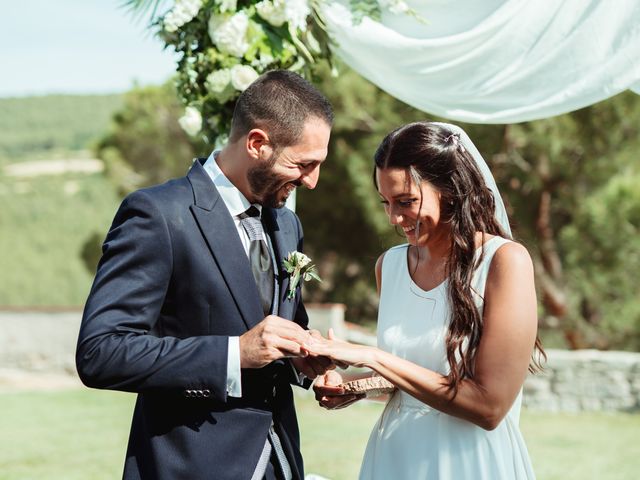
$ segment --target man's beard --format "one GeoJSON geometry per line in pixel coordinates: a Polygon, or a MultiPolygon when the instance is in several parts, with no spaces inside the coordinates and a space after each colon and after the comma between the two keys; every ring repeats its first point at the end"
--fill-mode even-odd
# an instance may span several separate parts
{"type": "Polygon", "coordinates": [[[289,195],[283,189],[284,185],[291,184],[297,186],[301,185],[301,181],[288,181],[281,176],[273,172],[273,162],[256,166],[251,168],[246,175],[252,192],[258,203],[265,207],[276,208],[283,208],[289,195]]]}

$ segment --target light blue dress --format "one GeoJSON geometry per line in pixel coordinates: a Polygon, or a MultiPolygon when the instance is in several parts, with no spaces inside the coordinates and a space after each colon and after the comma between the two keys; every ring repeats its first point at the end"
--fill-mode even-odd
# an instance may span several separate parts
{"type": "MultiPolygon", "coordinates": [[[[467,421],[439,412],[402,391],[396,391],[389,401],[370,435],[360,473],[360,480],[420,480],[424,479],[461,480],[515,480],[535,478],[526,447],[518,426],[519,421],[522,391],[501,423],[493,431],[487,431],[467,421]]],[[[383,258],[381,292],[378,320],[378,344],[381,349],[429,369],[445,374],[449,371],[445,349],[445,341],[449,320],[449,306],[446,281],[430,291],[424,291],[414,283],[409,274],[407,262],[407,245],[401,245],[388,250],[383,258]]],[[[498,248],[510,240],[494,237],[485,243],[483,260],[476,270],[473,281],[474,290],[483,294],[491,260],[498,248]]],[[[482,314],[483,298],[476,294],[474,301],[482,314]]]]}

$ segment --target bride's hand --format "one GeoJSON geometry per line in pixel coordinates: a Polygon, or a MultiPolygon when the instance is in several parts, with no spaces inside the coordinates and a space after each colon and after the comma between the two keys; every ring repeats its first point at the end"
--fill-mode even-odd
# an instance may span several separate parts
{"type": "Polygon", "coordinates": [[[319,403],[319,405],[327,409],[340,409],[350,405],[358,400],[364,398],[364,394],[360,395],[353,394],[351,395],[344,395],[344,390],[339,386],[343,381],[342,375],[335,371],[327,371],[325,375],[317,377],[313,387],[316,399],[319,403]]]}
{"type": "Polygon", "coordinates": [[[314,337],[302,347],[313,355],[322,355],[328,357],[334,361],[334,363],[342,367],[349,365],[360,367],[368,366],[370,362],[374,349],[371,347],[353,344],[335,338],[332,329],[329,329],[327,340],[321,337],[314,337]]]}

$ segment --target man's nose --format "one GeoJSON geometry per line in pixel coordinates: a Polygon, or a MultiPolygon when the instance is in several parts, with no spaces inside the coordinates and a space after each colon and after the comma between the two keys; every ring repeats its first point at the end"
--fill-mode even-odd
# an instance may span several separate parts
{"type": "Polygon", "coordinates": [[[314,167],[310,172],[306,173],[301,176],[300,180],[305,187],[309,189],[314,189],[318,183],[319,177],[319,167],[314,167]]]}

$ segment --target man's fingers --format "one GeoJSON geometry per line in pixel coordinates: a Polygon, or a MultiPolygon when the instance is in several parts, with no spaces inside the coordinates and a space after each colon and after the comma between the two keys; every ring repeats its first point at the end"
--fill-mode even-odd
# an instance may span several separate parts
{"type": "Polygon", "coordinates": [[[302,345],[309,342],[310,338],[309,332],[290,320],[286,320],[276,316],[271,316],[264,319],[265,325],[263,330],[267,333],[271,333],[283,338],[294,341],[300,345],[302,345]]]}
{"type": "Polygon", "coordinates": [[[307,356],[307,352],[301,349],[299,343],[280,337],[275,337],[271,347],[275,348],[280,351],[283,357],[289,356],[298,357],[303,357],[307,356]]]}

